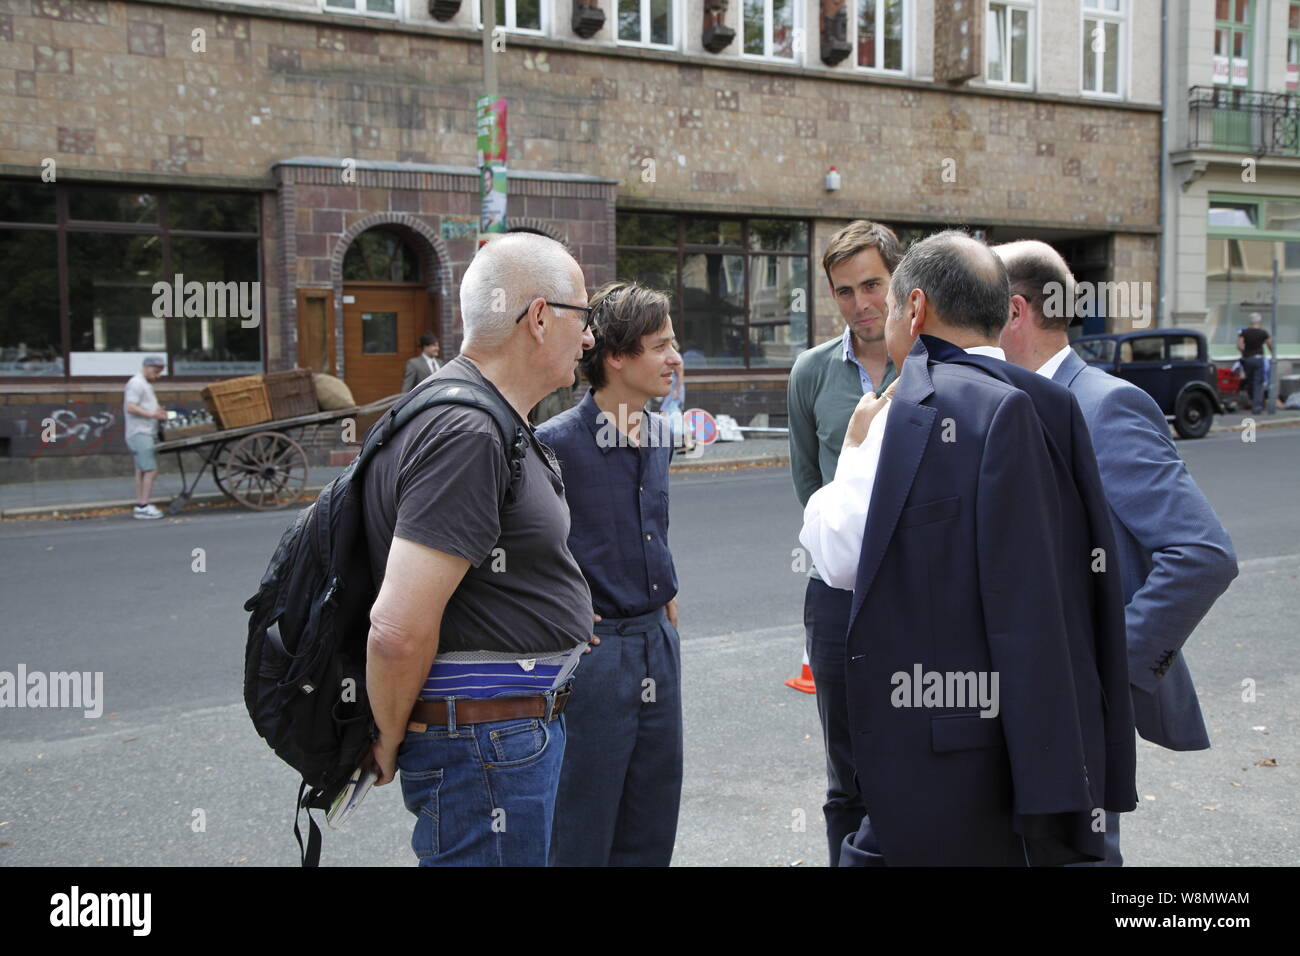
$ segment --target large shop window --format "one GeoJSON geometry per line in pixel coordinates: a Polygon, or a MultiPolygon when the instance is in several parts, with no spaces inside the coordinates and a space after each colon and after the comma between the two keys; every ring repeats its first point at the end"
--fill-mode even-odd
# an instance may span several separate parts
{"type": "Polygon", "coordinates": [[[677,339],[688,369],[789,369],[797,355],[809,346],[812,300],[809,290],[809,224],[803,220],[710,218],[624,212],[617,218],[617,272],[620,279],[635,281],[667,293],[672,299],[672,314],[677,339]]]}
{"type": "Polygon", "coordinates": [[[1300,345],[1300,198],[1265,198],[1212,194],[1207,219],[1206,284],[1206,333],[1212,356],[1221,358],[1234,356],[1237,332],[1258,312],[1269,328],[1273,304],[1273,273],[1277,269],[1277,343],[1279,347],[1300,345]]]}
{"type": "Polygon", "coordinates": [[[140,190],[0,180],[0,274],[7,278],[0,286],[0,377],[118,376],[135,372],[144,354],[166,354],[169,374],[211,377],[254,373],[263,370],[259,219],[259,197],[253,194],[140,190]]]}

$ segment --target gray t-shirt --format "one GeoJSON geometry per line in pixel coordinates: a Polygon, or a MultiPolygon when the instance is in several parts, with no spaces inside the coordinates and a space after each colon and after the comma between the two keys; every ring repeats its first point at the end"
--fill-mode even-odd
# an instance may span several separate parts
{"type": "Polygon", "coordinates": [[[148,418],[129,412],[126,408],[127,403],[133,403],[145,411],[156,412],[159,406],[153,386],[140,372],[130,378],[125,388],[123,408],[124,416],[124,435],[128,439],[135,434],[155,435],[158,423],[156,419],[148,418]]]}
{"type": "MultiPolygon", "coordinates": [[[[381,582],[394,535],[469,560],[471,567],[447,605],[440,631],[439,652],[483,650],[517,653],[564,651],[590,639],[593,607],[588,586],[567,545],[570,518],[559,468],[549,463],[550,453],[521,419],[530,441],[515,499],[503,508],[499,505],[510,479],[507,454],[490,414],[462,406],[439,406],[422,413],[404,427],[392,443],[375,454],[364,477],[364,519],[369,553],[377,584],[381,582]]],[[[440,369],[436,377],[469,379],[496,391],[471,362],[459,356],[440,369]]]]}

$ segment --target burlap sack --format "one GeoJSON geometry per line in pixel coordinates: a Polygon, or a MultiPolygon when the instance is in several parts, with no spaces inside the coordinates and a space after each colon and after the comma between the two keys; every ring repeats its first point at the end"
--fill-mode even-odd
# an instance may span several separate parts
{"type": "Polygon", "coordinates": [[[356,404],[350,389],[343,381],[335,377],[321,373],[313,373],[313,381],[320,410],[337,410],[352,407],[356,404]]]}

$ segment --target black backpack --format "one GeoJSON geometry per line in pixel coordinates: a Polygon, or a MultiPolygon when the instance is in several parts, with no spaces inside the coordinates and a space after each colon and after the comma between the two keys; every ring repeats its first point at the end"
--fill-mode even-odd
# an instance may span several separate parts
{"type": "Polygon", "coordinates": [[[257,592],[243,606],[250,614],[244,673],[244,702],[256,728],[280,757],[302,775],[295,812],[294,831],[305,867],[319,865],[321,836],[309,810],[328,808],[366,756],[377,733],[364,685],[369,614],[377,595],[362,521],[363,479],[369,460],[412,418],[434,405],[454,404],[476,407],[492,415],[509,452],[511,480],[502,505],[512,498],[521,473],[529,440],[510,407],[491,390],[465,379],[435,378],[403,397],[367,432],[359,456],[319,494],[282,536],[257,592]],[[302,809],[308,810],[309,836],[305,847],[298,822],[302,809]]]}

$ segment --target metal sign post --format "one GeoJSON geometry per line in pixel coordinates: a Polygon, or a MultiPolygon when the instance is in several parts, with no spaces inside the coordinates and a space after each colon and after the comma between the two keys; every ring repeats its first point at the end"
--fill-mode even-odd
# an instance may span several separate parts
{"type": "Polygon", "coordinates": [[[1277,256],[1274,254],[1273,261],[1271,314],[1270,323],[1270,343],[1273,347],[1272,354],[1269,364],[1267,415],[1276,415],[1279,393],[1279,373],[1280,367],[1277,358],[1276,345],[1277,341],[1277,320],[1279,293],[1279,272],[1277,256]]]}

